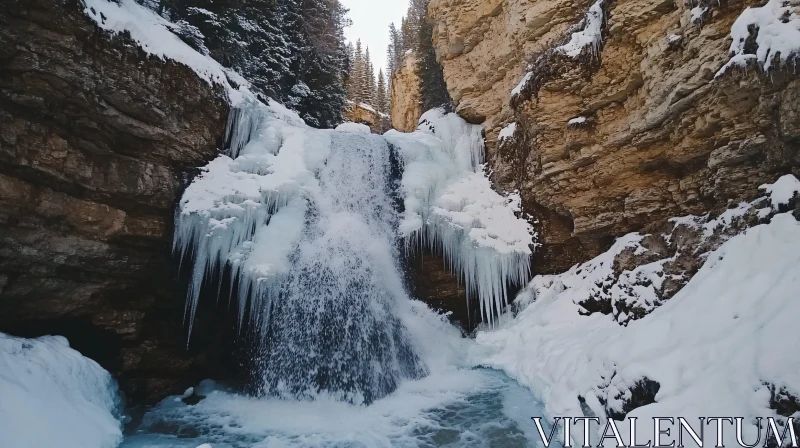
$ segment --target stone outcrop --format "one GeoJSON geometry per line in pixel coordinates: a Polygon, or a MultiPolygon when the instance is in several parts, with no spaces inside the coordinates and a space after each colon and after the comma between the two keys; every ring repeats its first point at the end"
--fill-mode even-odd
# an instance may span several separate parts
{"type": "Polygon", "coordinates": [[[715,80],[714,74],[729,60],[730,26],[744,9],[757,3],[750,0],[699,3],[652,0],[606,1],[602,44],[597,53],[588,52],[575,60],[547,51],[567,41],[592,4],[592,0],[432,0],[429,12],[435,22],[434,42],[457,112],[473,123],[482,123],[486,131],[488,156],[498,186],[505,190],[520,189],[526,210],[539,219],[542,246],[533,265],[538,273],[561,271],[606,249],[614,237],[636,230],[645,230],[671,217],[723,209],[731,203],[751,199],[759,184],[772,182],[784,173],[800,174],[800,80],[791,66],[765,75],[756,70],[730,70],[715,80]],[[518,128],[513,137],[498,144],[499,131],[514,121],[518,128]],[[511,92],[530,70],[531,80],[513,102],[511,92]],[[693,21],[692,9],[706,11],[693,21]],[[583,116],[582,123],[568,121],[583,116]]]}
{"type": "Polygon", "coordinates": [[[345,119],[350,122],[364,124],[370,127],[373,133],[382,134],[391,129],[391,122],[388,116],[377,111],[368,105],[349,102],[347,107],[344,112],[345,119]]]}
{"type": "Polygon", "coordinates": [[[417,74],[417,59],[413,52],[409,52],[404,55],[402,66],[392,75],[391,86],[391,119],[393,128],[403,132],[412,132],[417,129],[418,121],[424,111],[421,111],[420,80],[417,74]]]}
{"type": "Polygon", "coordinates": [[[220,90],[206,83],[183,65],[146,56],[131,40],[102,33],[82,12],[82,2],[74,0],[4,0],[0,6],[0,331],[26,336],[62,333],[78,349],[114,373],[130,398],[153,400],[207,376],[221,364],[215,355],[222,323],[208,324],[186,352],[182,292],[176,290],[177,281],[170,246],[174,205],[188,179],[185,174],[216,155],[228,111],[220,90]]]}

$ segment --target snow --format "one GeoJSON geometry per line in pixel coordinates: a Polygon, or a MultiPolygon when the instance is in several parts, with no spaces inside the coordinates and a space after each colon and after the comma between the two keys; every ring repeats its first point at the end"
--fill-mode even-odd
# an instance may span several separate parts
{"type": "Polygon", "coordinates": [[[336,131],[344,132],[357,133],[370,134],[371,132],[369,126],[363,124],[355,123],[344,123],[336,127],[336,131]]]}
{"type": "Polygon", "coordinates": [[[114,448],[122,440],[121,423],[117,418],[119,407],[117,386],[110,374],[93,361],[87,359],[71,348],[63,337],[45,337],[37,339],[22,339],[0,333],[0,440],[1,445],[16,448],[39,448],[48,447],[71,448],[114,448]]]}
{"type": "Polygon", "coordinates": [[[705,14],[708,10],[708,8],[703,6],[697,6],[692,8],[690,12],[690,20],[693,25],[702,21],[705,14]]]}
{"type": "Polygon", "coordinates": [[[586,123],[587,119],[583,116],[579,116],[571,119],[568,121],[568,125],[578,125],[586,123]]]}
{"type": "Polygon", "coordinates": [[[170,59],[189,67],[202,79],[211,84],[219,84],[225,88],[232,103],[237,102],[240,98],[239,92],[230,85],[229,79],[242,86],[248,85],[247,81],[236,73],[223,67],[211,57],[199,53],[184,42],[172,31],[175,25],[132,0],[121,0],[117,2],[105,0],[83,0],[86,6],[85,13],[102,29],[119,34],[127,32],[134,41],[147,53],[163,60],[170,59]]]}
{"type": "Polygon", "coordinates": [[[530,80],[532,78],[533,74],[532,72],[526,72],[525,76],[522,79],[515,87],[511,92],[511,96],[513,97],[520,94],[530,80]]]}
{"type": "Polygon", "coordinates": [[[576,58],[582,54],[584,49],[589,47],[591,52],[596,55],[599,51],[602,40],[602,26],[604,21],[603,0],[597,0],[590,8],[587,12],[582,22],[583,26],[581,31],[573,33],[569,42],[561,46],[555,48],[555,51],[563,53],[572,58],[576,58]]]}
{"type": "Polygon", "coordinates": [[[517,128],[517,124],[518,123],[514,122],[507,125],[499,132],[498,137],[498,142],[503,142],[504,140],[513,138],[517,128]]]}
{"type": "Polygon", "coordinates": [[[781,205],[787,204],[795,197],[800,194],[800,181],[793,174],[787,174],[778,179],[774,184],[766,184],[759,187],[760,189],[765,191],[768,195],[773,209],[778,210],[781,205]]]}
{"type": "Polygon", "coordinates": [[[678,42],[678,41],[682,40],[682,35],[678,34],[670,34],[667,38],[667,42],[671,44],[678,42]]]}
{"type": "MultiPolygon", "coordinates": [[[[770,223],[757,226],[729,240],[709,255],[703,267],[680,292],[650,314],[623,327],[600,313],[581,317],[576,302],[585,298],[592,287],[609,273],[614,254],[627,247],[636,247],[641,236],[633,234],[622,238],[606,253],[561,275],[536,276],[518,298],[525,307],[515,318],[508,317],[500,329],[479,332],[471,358],[480,364],[501,369],[536,393],[545,404],[549,415],[583,415],[577,396],[584,397],[588,406],[598,415],[605,415],[601,399],[610,409],[620,410],[621,400],[633,384],[645,377],[661,384],[655,403],[635,409],[628,415],[646,419],[656,416],[683,416],[696,423],[696,417],[712,415],[736,415],[751,421],[754,417],[777,416],[769,407],[770,394],[766,383],[785,388],[794,395],[800,394],[800,346],[796,339],[785,337],[800,310],[796,292],[800,286],[800,224],[788,213],[775,216],[770,223]]],[[[656,272],[656,268],[643,266],[647,271],[656,272]]],[[[581,434],[572,434],[577,442],[581,434]]]]}
{"type": "Polygon", "coordinates": [[[490,325],[508,302],[507,284],[524,284],[529,277],[531,248],[533,244],[534,231],[528,222],[520,216],[520,199],[517,193],[502,195],[494,191],[482,165],[484,154],[481,126],[469,124],[455,114],[447,114],[438,108],[424,113],[417,131],[408,135],[389,130],[384,137],[398,148],[404,164],[402,183],[405,207],[400,229],[411,250],[422,244],[433,251],[443,253],[448,267],[459,275],[466,286],[470,297],[477,296],[483,316],[490,325]]]}
{"type": "Polygon", "coordinates": [[[733,40],[729,49],[732,58],[717,72],[716,77],[721,76],[730,66],[744,66],[750,60],[756,59],[764,71],[769,71],[777,59],[778,64],[785,63],[800,53],[800,17],[794,12],[790,3],[782,0],[770,0],[762,7],[747,7],[732,25],[730,35],[733,40]],[[755,55],[745,54],[745,44],[750,35],[751,26],[757,30],[755,41],[758,47],[755,55]]]}

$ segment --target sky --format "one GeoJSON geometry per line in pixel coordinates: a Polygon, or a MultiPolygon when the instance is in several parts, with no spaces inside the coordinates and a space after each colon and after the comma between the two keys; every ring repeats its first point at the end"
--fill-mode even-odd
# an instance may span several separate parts
{"type": "Polygon", "coordinates": [[[368,46],[370,50],[370,56],[376,71],[381,68],[385,71],[386,65],[386,51],[389,43],[388,32],[389,24],[393,22],[398,26],[408,7],[408,0],[339,0],[342,4],[350,10],[349,16],[354,24],[345,30],[346,38],[354,43],[360,38],[364,47],[368,46]]]}

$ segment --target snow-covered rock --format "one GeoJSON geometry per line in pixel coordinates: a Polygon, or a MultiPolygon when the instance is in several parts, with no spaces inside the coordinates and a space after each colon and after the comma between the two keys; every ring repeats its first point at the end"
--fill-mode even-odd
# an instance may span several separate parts
{"type": "Polygon", "coordinates": [[[336,126],[336,131],[344,132],[357,133],[370,134],[371,132],[370,127],[366,125],[358,123],[344,123],[336,126]]]}
{"type": "MultiPolygon", "coordinates": [[[[774,214],[773,208],[760,206],[787,203],[797,192],[797,178],[787,176],[763,188],[770,197],[730,209],[716,218],[688,217],[671,220],[676,229],[695,229],[693,244],[699,251],[693,256],[704,263],[697,273],[671,298],[625,326],[600,312],[587,315],[581,304],[598,289],[617,297],[628,294],[646,301],[660,281],[665,281],[664,265],[677,257],[662,252],[655,262],[643,262],[619,272],[622,254],[627,252],[644,257],[649,251],[645,235],[631,234],[619,239],[609,251],[562,274],[535,277],[517,299],[519,314],[504,316],[500,329],[480,331],[471,357],[474,362],[503,370],[539,395],[551,416],[584,415],[586,406],[601,418],[639,417],[644,422],[655,416],[683,416],[695,423],[700,416],[737,415],[749,422],[756,417],[779,416],[771,398],[777,393],[797,397],[800,393],[800,351],[796,339],[784,337],[800,310],[796,292],[800,286],[800,222],[790,213],[774,214]],[[745,230],[736,230],[747,217],[765,222],[745,230]],[[728,237],[726,228],[738,233],[728,237]],[[706,247],[717,247],[709,252],[701,253],[706,247]]],[[[745,425],[745,440],[755,440],[755,426],[745,425]]],[[[726,443],[735,444],[733,430],[726,432],[726,443]]],[[[627,425],[619,425],[624,439],[628,440],[627,425]]],[[[716,433],[706,430],[706,440],[712,440],[716,433]]],[[[582,440],[581,432],[573,433],[574,441],[582,440]]],[[[686,244],[680,250],[690,252],[691,245],[686,244]]],[[[672,233],[666,238],[684,238],[672,233]]]]}
{"type": "Polygon", "coordinates": [[[800,55],[800,18],[791,2],[780,0],[770,0],[761,7],[749,7],[744,10],[731,27],[730,36],[732,40],[729,50],[732,58],[717,72],[716,77],[722,76],[731,66],[745,66],[748,61],[756,60],[765,71],[769,71],[775,62],[782,64],[800,55]],[[746,53],[746,43],[754,33],[754,42],[757,47],[756,54],[746,53]]]}

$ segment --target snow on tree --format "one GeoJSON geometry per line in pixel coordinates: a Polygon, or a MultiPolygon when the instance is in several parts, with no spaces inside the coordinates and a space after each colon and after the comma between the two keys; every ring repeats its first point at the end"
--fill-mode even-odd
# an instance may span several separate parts
{"type": "Polygon", "coordinates": [[[175,23],[173,31],[195,49],[214,58],[224,66],[235,70],[251,83],[254,91],[273,98],[296,110],[310,125],[331,128],[342,121],[342,111],[346,97],[345,86],[350,60],[343,32],[348,23],[347,10],[336,0],[192,0],[136,0],[175,23]]]}
{"type": "Polygon", "coordinates": [[[432,43],[433,29],[432,23],[425,13],[429,0],[412,0],[412,5],[423,9],[414,12],[422,14],[417,25],[417,37],[414,50],[418,58],[418,63],[416,68],[419,81],[420,96],[422,104],[422,111],[440,107],[450,110],[452,103],[444,78],[443,69],[437,60],[435,50],[432,43]]]}
{"type": "Polygon", "coordinates": [[[365,79],[364,101],[363,102],[371,105],[375,105],[376,95],[376,84],[373,64],[372,64],[368,46],[365,52],[365,60],[364,73],[363,75],[365,79]]]}
{"type": "Polygon", "coordinates": [[[387,114],[389,113],[389,102],[386,82],[384,77],[383,70],[379,70],[377,82],[377,86],[375,106],[379,112],[387,114]]]}

